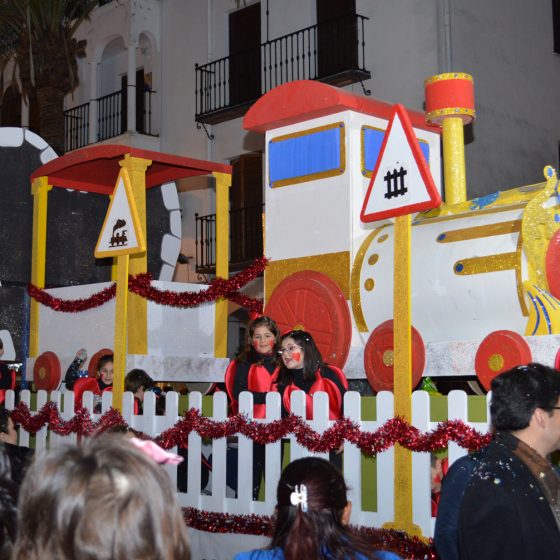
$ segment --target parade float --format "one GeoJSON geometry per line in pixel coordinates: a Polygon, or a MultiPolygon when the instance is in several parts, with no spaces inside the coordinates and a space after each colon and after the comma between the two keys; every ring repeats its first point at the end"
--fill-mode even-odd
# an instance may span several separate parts
{"type": "MultiPolygon", "coordinates": [[[[545,168],[545,181],[467,201],[462,128],[475,117],[473,79],[465,74],[443,74],[426,81],[426,114],[311,81],[291,82],[264,94],[244,117],[244,128],[265,134],[265,258],[228,280],[228,191],[231,170],[225,165],[116,146],[98,146],[74,152],[45,164],[32,174],[34,204],[30,331],[28,369],[41,391],[32,413],[27,392],[13,414],[21,425],[20,444],[41,448],[123,422],[168,448],[189,445],[186,491],[178,493],[192,532],[193,558],[231,558],[232,552],[254,546],[247,535],[269,535],[281,462],[281,439],[290,439],[290,459],[311,453],[324,455],[344,443],[343,465],[354,506],[351,521],[371,531],[372,539],[411,558],[433,555],[426,538],[433,532],[430,498],[430,453],[447,448],[450,461],[488,441],[486,417],[473,422],[465,393],[449,395],[443,421],[436,422],[426,391],[411,393],[422,377],[476,376],[486,390],[495,374],[530,360],[554,363],[558,347],[558,252],[557,179],[553,168],[545,168]],[[326,395],[315,394],[314,419],[305,421],[303,394],[292,395],[294,416],[281,419],[278,394],[268,394],[266,421],[252,422],[252,396],[241,394],[238,415],[228,418],[225,392],[213,395],[210,417],[202,416],[202,395],[192,392],[185,412],[176,393],[168,393],[165,416],[156,417],[154,398],[148,396],[143,416],[133,414],[132,395],[121,393],[124,371],[139,366],[167,379],[222,381],[224,368],[228,298],[257,311],[260,304],[238,292],[246,282],[264,271],[264,309],[283,329],[304,328],[312,333],[326,361],[343,368],[349,379],[367,379],[377,395],[372,408],[356,391],[345,395],[345,419],[329,423],[326,395]],[[216,179],[217,279],[208,286],[156,282],[146,275],[145,189],[191,174],[212,174],[216,179]],[[115,258],[114,282],[45,289],[45,227],[49,189],[56,187],[71,188],[114,196],[96,245],[98,254],[115,258]],[[115,393],[104,395],[102,415],[92,414],[92,399],[84,398],[85,409],[75,416],[73,394],[60,394],[61,368],[85,339],[90,353],[109,347],[115,351],[115,393]],[[265,480],[260,500],[251,499],[252,441],[267,444],[265,480]],[[211,487],[201,488],[200,459],[204,439],[211,442],[212,467],[211,487]],[[236,488],[226,485],[228,462],[227,437],[238,437],[236,488]]],[[[176,482],[180,476],[176,467],[167,467],[176,482]]],[[[12,393],[7,395],[8,406],[15,406],[12,393]]]]}

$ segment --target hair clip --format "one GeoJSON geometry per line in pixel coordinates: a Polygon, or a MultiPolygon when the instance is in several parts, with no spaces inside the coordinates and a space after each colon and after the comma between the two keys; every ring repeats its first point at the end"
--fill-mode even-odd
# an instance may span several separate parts
{"type": "Polygon", "coordinates": [[[295,490],[291,492],[290,499],[291,504],[297,507],[299,506],[304,513],[307,512],[308,507],[307,498],[307,490],[306,485],[302,484],[295,486],[295,490]]]}

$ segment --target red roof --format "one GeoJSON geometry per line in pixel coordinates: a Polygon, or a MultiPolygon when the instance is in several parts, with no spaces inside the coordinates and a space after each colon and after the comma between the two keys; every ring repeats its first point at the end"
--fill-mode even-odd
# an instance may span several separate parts
{"type": "Polygon", "coordinates": [[[119,164],[126,154],[135,157],[147,159],[152,161],[146,172],[146,188],[183,178],[201,175],[206,175],[215,172],[231,174],[233,169],[228,165],[134,148],[121,145],[95,145],[74,151],[53,160],[37,169],[31,176],[32,180],[38,177],[47,176],[50,184],[57,187],[61,187],[104,194],[112,194],[121,168],[119,164]]]}
{"type": "MultiPolygon", "coordinates": [[[[245,116],[243,122],[244,129],[259,132],[263,132],[307,120],[347,110],[353,111],[382,118],[389,120],[394,110],[393,104],[354,93],[316,81],[306,80],[290,82],[275,88],[264,95],[256,102],[252,106],[245,116]]],[[[407,109],[408,114],[414,127],[440,133],[440,129],[426,124],[423,112],[407,109]]]]}

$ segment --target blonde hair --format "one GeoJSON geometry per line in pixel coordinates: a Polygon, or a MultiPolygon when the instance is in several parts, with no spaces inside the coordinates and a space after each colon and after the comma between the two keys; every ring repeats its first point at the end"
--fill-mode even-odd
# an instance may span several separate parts
{"type": "Polygon", "coordinates": [[[164,469],[135,447],[124,436],[112,434],[91,438],[82,447],[70,446],[57,449],[40,456],[30,469],[22,485],[19,508],[19,528],[13,557],[22,560],[54,559],[59,560],[162,560],[189,559],[190,553],[186,527],[169,478],[164,469]]]}

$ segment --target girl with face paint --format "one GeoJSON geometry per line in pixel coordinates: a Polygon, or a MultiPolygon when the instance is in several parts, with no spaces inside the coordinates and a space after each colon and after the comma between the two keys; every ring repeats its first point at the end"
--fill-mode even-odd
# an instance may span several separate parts
{"type": "MultiPolygon", "coordinates": [[[[240,393],[244,391],[250,391],[253,395],[253,418],[266,418],[266,393],[272,391],[276,391],[275,381],[278,371],[278,352],[279,330],[275,322],[270,317],[260,316],[249,324],[247,345],[238,358],[231,362],[226,371],[225,379],[227,391],[231,401],[231,408],[234,413],[238,411],[238,401],[240,393]]],[[[253,448],[253,498],[257,499],[260,487],[260,482],[264,471],[265,451],[265,446],[255,444],[253,448]]]]}
{"type": "Polygon", "coordinates": [[[329,399],[329,415],[331,420],[341,418],[343,396],[347,389],[347,382],[343,372],[337,367],[325,364],[312,337],[308,332],[296,330],[283,334],[280,343],[280,352],[282,361],[277,380],[277,386],[282,395],[283,415],[290,414],[290,395],[295,390],[303,390],[307,395],[307,417],[312,419],[313,394],[318,391],[327,392],[329,399]]]}

